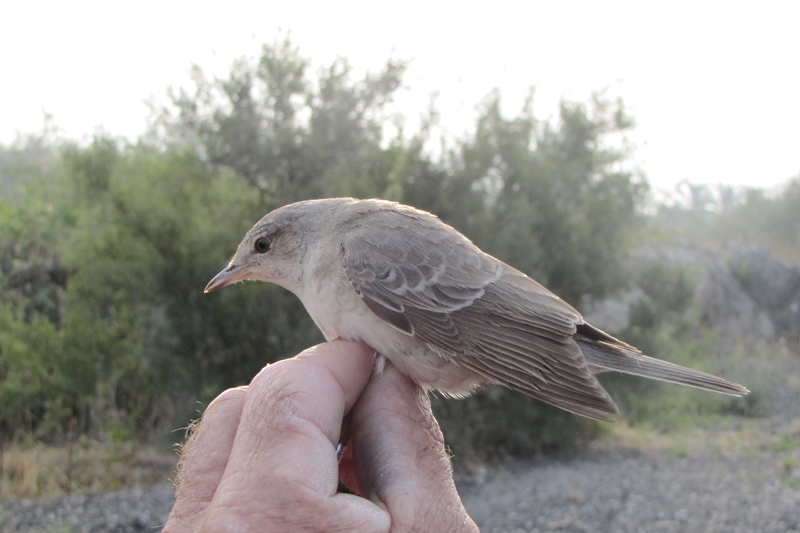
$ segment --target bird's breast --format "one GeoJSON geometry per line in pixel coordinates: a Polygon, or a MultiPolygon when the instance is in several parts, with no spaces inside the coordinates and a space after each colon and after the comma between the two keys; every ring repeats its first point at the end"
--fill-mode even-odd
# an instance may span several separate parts
{"type": "Polygon", "coordinates": [[[305,279],[303,293],[299,295],[306,309],[327,340],[338,338],[350,340],[364,340],[357,337],[360,332],[359,324],[369,319],[371,313],[347,279],[343,269],[337,270],[323,267],[327,272],[320,272],[319,268],[311,270],[312,274],[305,279]]]}
{"type": "Polygon", "coordinates": [[[454,396],[466,396],[487,379],[459,365],[455,355],[430,346],[416,337],[399,330],[383,320],[369,309],[348,279],[342,267],[329,257],[312,259],[305,270],[302,293],[298,293],[307,311],[327,340],[342,339],[367,344],[391,362],[401,372],[427,388],[436,389],[454,396]]]}
{"type": "Polygon", "coordinates": [[[318,285],[311,285],[313,291],[305,291],[301,298],[308,312],[327,340],[342,339],[367,344],[392,363],[400,371],[425,387],[438,390],[452,396],[465,396],[487,380],[458,364],[455,356],[431,347],[417,338],[395,328],[381,319],[369,309],[346,278],[342,276],[343,282],[332,277],[318,285]]]}

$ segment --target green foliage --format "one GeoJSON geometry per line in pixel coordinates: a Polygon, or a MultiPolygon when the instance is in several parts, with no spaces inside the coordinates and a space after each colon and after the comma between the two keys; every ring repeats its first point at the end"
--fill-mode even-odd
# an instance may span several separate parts
{"type": "Polygon", "coordinates": [[[0,197],[9,200],[22,201],[25,196],[32,193],[32,189],[36,189],[35,194],[41,195],[51,190],[48,183],[61,165],[61,159],[56,149],[54,140],[57,130],[52,123],[52,119],[48,116],[45,120],[45,124],[41,133],[20,137],[9,147],[0,145],[0,197]]]}
{"type": "Polygon", "coordinates": [[[453,462],[459,466],[467,466],[510,457],[530,457],[544,453],[568,449],[599,436],[603,430],[603,424],[577,416],[501,387],[491,387],[477,392],[468,398],[461,400],[433,397],[432,404],[434,413],[441,426],[447,444],[453,455],[453,462]]]}
{"type": "Polygon", "coordinates": [[[387,187],[387,180],[394,153],[381,149],[383,109],[399,86],[405,63],[389,61],[382,72],[354,83],[351,79],[351,69],[346,60],[340,59],[321,71],[316,83],[309,82],[306,72],[309,62],[286,40],[271,46],[265,45],[259,62],[255,64],[243,59],[235,64],[227,80],[206,80],[199,68],[194,71],[195,93],[190,95],[185,89],[174,100],[179,114],[167,129],[179,138],[196,139],[212,164],[229,168],[260,197],[259,208],[261,214],[282,205],[303,199],[346,195],[367,196],[383,196],[387,187]]]}
{"type": "Polygon", "coordinates": [[[627,230],[638,219],[637,210],[649,188],[640,176],[621,169],[619,164],[625,157],[625,153],[610,146],[609,139],[624,132],[630,125],[621,102],[611,103],[597,95],[589,105],[562,103],[558,128],[551,124],[538,122],[533,115],[531,97],[520,116],[514,119],[506,119],[501,115],[499,95],[494,94],[486,103],[479,119],[475,136],[461,145],[459,180],[482,192],[487,212],[479,227],[470,227],[470,233],[484,249],[531,275],[568,301],[576,301],[583,294],[600,295],[623,284],[619,259],[626,242],[627,230]]]}
{"type": "MultiPolygon", "coordinates": [[[[259,61],[237,61],[227,78],[208,80],[196,69],[194,92],[181,91],[148,135],[135,145],[124,145],[108,135],[98,135],[89,146],[62,143],[43,153],[56,154],[57,165],[22,146],[2,150],[0,161],[25,162],[3,165],[3,186],[17,192],[13,200],[0,201],[0,428],[8,438],[23,432],[56,439],[70,431],[124,439],[158,434],[186,423],[198,406],[228,387],[244,384],[263,366],[323,340],[298,300],[285,290],[262,283],[205,296],[201,289],[224,265],[245,231],[268,210],[299,199],[334,196],[385,197],[432,211],[474,239],[481,246],[541,280],[572,302],[584,294],[598,295],[624,282],[620,259],[647,187],[637,174],[624,170],[625,153],[610,146],[631,125],[622,105],[596,96],[588,105],[563,103],[558,123],[543,123],[534,118],[530,102],[516,118],[501,115],[499,94],[492,94],[479,113],[475,134],[435,159],[424,149],[437,113],[430,109],[419,134],[385,139],[386,106],[400,85],[405,63],[390,60],[382,71],[355,81],[346,60],[338,60],[310,80],[307,61],[287,40],[264,48],[259,61]]],[[[452,449],[474,458],[535,452],[598,430],[596,425],[507,391],[489,390],[469,400],[434,402],[452,449]]]]}
{"type": "Polygon", "coordinates": [[[692,320],[688,313],[694,301],[694,284],[683,269],[670,269],[657,262],[653,262],[641,266],[639,272],[631,272],[638,280],[636,285],[641,288],[646,297],[632,303],[629,324],[625,331],[617,333],[630,344],[649,354],[659,354],[669,342],[684,342],[694,330],[691,324],[692,320]]]}
{"type": "Polygon", "coordinates": [[[718,242],[735,241],[769,247],[773,253],[780,257],[795,261],[800,260],[800,175],[788,182],[779,195],[773,197],[767,196],[763,190],[753,189],[744,190],[740,203],[723,211],[710,222],[709,236],[718,242]]]}
{"type": "Polygon", "coordinates": [[[737,188],[727,185],[713,185],[682,182],[677,186],[677,199],[659,205],[657,215],[651,219],[650,234],[660,241],[667,240],[686,242],[717,248],[729,241],[768,247],[775,256],[794,262],[800,261],[800,175],[786,182],[779,191],[768,192],[758,188],[737,188]]]}
{"type": "Polygon", "coordinates": [[[718,339],[716,332],[701,326],[694,297],[695,287],[688,273],[680,268],[669,269],[656,261],[642,266],[635,274],[636,284],[647,296],[631,305],[629,326],[617,335],[645,353],[674,363],[721,376],[738,383],[744,383],[752,391],[748,396],[738,398],[622,374],[601,374],[600,380],[618,404],[626,422],[632,425],[643,425],[664,431],[687,426],[704,426],[732,416],[759,417],[767,415],[771,396],[770,383],[774,381],[760,362],[777,360],[775,350],[764,343],[752,346],[741,339],[729,346],[724,358],[713,358],[718,339]]]}
{"type": "Polygon", "coordinates": [[[47,201],[42,180],[39,188],[28,190],[34,179],[28,172],[23,172],[24,181],[15,184],[26,194],[14,204],[0,199],[0,434],[12,436],[18,428],[34,429],[40,420],[51,418],[51,413],[58,421],[63,420],[63,408],[73,403],[76,396],[84,391],[72,376],[69,367],[64,371],[61,363],[70,364],[69,359],[61,360],[63,298],[71,272],[64,266],[57,245],[65,236],[69,217],[67,209],[59,209],[47,201]]]}

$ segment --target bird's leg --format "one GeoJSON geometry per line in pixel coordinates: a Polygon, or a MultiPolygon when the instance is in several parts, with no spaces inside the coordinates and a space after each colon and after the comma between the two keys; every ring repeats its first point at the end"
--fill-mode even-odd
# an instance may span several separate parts
{"type": "MultiPolygon", "coordinates": [[[[349,439],[351,435],[351,413],[349,413],[344,416],[342,423],[342,429],[340,435],[339,441],[336,447],[337,461],[340,463],[346,452],[349,439]]],[[[338,488],[337,490],[339,493],[354,494],[356,493],[348,487],[345,483],[340,480],[338,483],[338,488]]]]}
{"type": "Polygon", "coordinates": [[[343,418],[339,441],[336,448],[337,459],[340,463],[347,449],[347,445],[351,434],[351,413],[347,413],[343,418]]]}

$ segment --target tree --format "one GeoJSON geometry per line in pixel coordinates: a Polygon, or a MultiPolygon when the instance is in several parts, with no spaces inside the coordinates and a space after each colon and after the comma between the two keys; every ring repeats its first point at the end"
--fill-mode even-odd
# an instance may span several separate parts
{"type": "Polygon", "coordinates": [[[368,74],[358,82],[351,81],[351,69],[346,60],[340,59],[321,71],[315,84],[307,79],[308,62],[287,39],[274,45],[265,45],[257,66],[244,59],[235,64],[227,80],[206,80],[199,68],[194,71],[195,91],[193,96],[182,90],[173,101],[179,112],[167,130],[179,132],[178,137],[195,139],[211,164],[230,169],[261,197],[261,210],[265,212],[281,205],[302,199],[349,194],[361,196],[380,196],[385,192],[390,161],[380,145],[382,138],[383,109],[399,86],[405,63],[390,60],[381,74],[368,74]]]}
{"type": "MultiPolygon", "coordinates": [[[[82,433],[147,436],[183,424],[195,414],[197,401],[206,402],[225,388],[246,383],[262,366],[323,340],[297,298],[281,288],[261,283],[204,296],[202,288],[226,263],[245,231],[269,210],[297,200],[334,196],[380,197],[407,203],[435,213],[490,252],[533,276],[570,301],[577,302],[582,294],[599,294],[620,284],[625,242],[647,188],[641,176],[624,167],[625,153],[610,141],[632,125],[621,104],[596,97],[588,105],[563,103],[558,124],[537,121],[530,100],[517,118],[502,116],[499,93],[491,94],[482,107],[474,135],[446,149],[438,160],[424,149],[438,116],[431,106],[419,133],[385,138],[386,106],[400,85],[405,63],[390,60],[383,70],[354,81],[347,61],[339,59],[309,79],[308,61],[287,40],[264,47],[258,62],[240,60],[224,80],[208,80],[196,69],[194,92],[180,91],[151,132],[136,144],[125,144],[104,133],[89,145],[61,144],[51,173],[12,202],[0,203],[0,393],[2,429],[62,433],[71,419],[82,433]],[[17,285],[23,263],[33,267],[30,284],[17,285]]],[[[587,431],[581,423],[522,397],[490,390],[467,402],[435,403],[453,446],[500,446],[513,454],[557,441],[562,431],[587,431]],[[490,437],[472,430],[494,423],[490,437]]],[[[9,171],[20,180],[22,166],[9,171]]]]}
{"type": "Polygon", "coordinates": [[[508,120],[501,115],[499,94],[489,96],[478,120],[475,136],[461,145],[459,180],[483,191],[489,223],[482,219],[483,231],[478,228],[473,233],[485,249],[534,277],[568,301],[576,302],[585,294],[601,295],[623,284],[620,262],[630,230],[639,216],[639,210],[649,187],[640,175],[623,167],[625,152],[611,145],[609,138],[622,133],[632,125],[620,101],[613,103],[595,95],[589,110],[585,105],[562,102],[558,125],[538,122],[532,113],[532,97],[528,99],[521,116],[508,120]]]}

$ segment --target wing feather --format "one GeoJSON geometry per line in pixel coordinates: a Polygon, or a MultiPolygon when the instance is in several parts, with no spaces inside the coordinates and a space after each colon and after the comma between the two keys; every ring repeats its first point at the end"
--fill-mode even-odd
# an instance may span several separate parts
{"type": "Polygon", "coordinates": [[[374,313],[391,325],[452,357],[453,362],[484,376],[488,381],[501,384],[570,411],[601,420],[612,421],[610,415],[618,413],[617,406],[592,374],[579,347],[572,338],[582,318],[574,309],[527,276],[481,251],[459,233],[432,217],[404,217],[404,213],[381,211],[374,213],[378,220],[362,220],[362,225],[349,231],[342,245],[343,266],[348,279],[374,313]]]}

